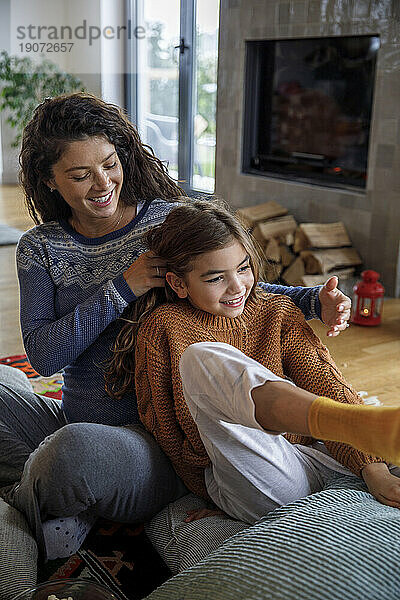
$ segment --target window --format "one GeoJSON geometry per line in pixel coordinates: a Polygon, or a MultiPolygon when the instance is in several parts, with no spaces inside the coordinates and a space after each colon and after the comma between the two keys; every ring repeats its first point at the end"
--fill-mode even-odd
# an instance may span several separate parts
{"type": "Polygon", "coordinates": [[[213,193],[215,180],[215,144],[219,0],[168,0],[151,0],[131,0],[129,9],[132,26],[140,25],[145,28],[145,38],[131,40],[128,55],[129,72],[127,109],[132,119],[137,125],[143,141],[151,146],[158,157],[167,162],[170,173],[187,192],[193,189],[213,193]]]}

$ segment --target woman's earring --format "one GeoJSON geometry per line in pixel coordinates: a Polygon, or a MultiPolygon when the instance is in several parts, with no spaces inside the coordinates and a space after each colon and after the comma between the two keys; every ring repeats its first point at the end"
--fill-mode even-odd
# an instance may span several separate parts
{"type": "Polygon", "coordinates": [[[50,187],[50,191],[53,192],[55,191],[55,188],[50,187]]]}

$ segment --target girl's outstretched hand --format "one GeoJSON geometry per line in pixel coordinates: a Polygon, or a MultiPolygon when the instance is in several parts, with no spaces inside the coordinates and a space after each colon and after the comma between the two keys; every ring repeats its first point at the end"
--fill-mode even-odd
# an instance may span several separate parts
{"type": "Polygon", "coordinates": [[[188,516],[185,520],[187,523],[204,518],[217,515],[227,516],[222,510],[216,508],[212,509],[202,508],[204,509],[194,509],[187,512],[188,516]]]}
{"type": "Polygon", "coordinates": [[[341,331],[345,330],[348,326],[347,322],[350,318],[351,304],[351,299],[344,294],[337,288],[338,282],[338,278],[334,276],[329,279],[326,282],[320,290],[319,294],[319,298],[321,305],[321,314],[322,320],[329,328],[326,336],[335,336],[339,335],[341,331]]]}
{"type": "Polygon", "coordinates": [[[164,287],[165,283],[166,266],[164,262],[151,251],[148,251],[141,254],[123,274],[124,278],[136,297],[141,296],[153,287],[164,287]]]}
{"type": "Polygon", "coordinates": [[[372,463],[363,469],[362,476],[371,494],[381,503],[393,507],[400,508],[400,478],[390,473],[389,469],[385,463],[372,463]]]}

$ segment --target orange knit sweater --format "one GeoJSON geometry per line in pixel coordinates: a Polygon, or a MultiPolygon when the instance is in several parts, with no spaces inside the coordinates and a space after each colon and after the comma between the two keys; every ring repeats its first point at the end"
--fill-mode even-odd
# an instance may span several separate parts
{"type": "MultiPolygon", "coordinates": [[[[192,307],[186,300],[173,304],[164,304],[151,313],[140,328],[137,336],[135,381],[140,418],[145,426],[154,436],[171,461],[177,473],[192,492],[207,498],[204,480],[204,469],[210,463],[196,426],[185,403],[179,372],[179,361],[184,350],[193,343],[209,341],[225,342],[237,348],[281,377],[287,376],[298,386],[315,394],[328,397],[339,402],[360,404],[362,400],[339,372],[328,351],[306,322],[302,313],[287,296],[263,294],[259,299],[248,301],[241,316],[234,319],[212,315],[192,307]]],[[[326,446],[335,459],[358,475],[363,467],[372,462],[381,462],[378,458],[367,455],[345,444],[327,441],[326,446]]],[[[304,436],[285,434],[291,443],[310,444],[313,440],[304,436]]]]}

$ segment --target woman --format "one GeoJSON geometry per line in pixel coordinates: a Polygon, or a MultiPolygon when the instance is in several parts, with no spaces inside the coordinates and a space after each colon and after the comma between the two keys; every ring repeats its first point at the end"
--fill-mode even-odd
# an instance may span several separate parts
{"type": "MultiPolygon", "coordinates": [[[[36,110],[24,133],[21,155],[21,179],[30,213],[38,225],[22,236],[16,253],[21,297],[21,324],[26,351],[34,368],[44,376],[64,369],[63,405],[31,393],[25,379],[4,369],[0,393],[0,476],[3,497],[26,515],[44,556],[51,558],[71,554],[78,548],[96,515],[123,522],[141,521],[150,517],[166,504],[187,491],[164,454],[139,423],[134,391],[130,390],[117,403],[105,393],[102,367],[110,355],[110,348],[121,326],[119,318],[126,307],[151,288],[164,286],[165,263],[144,247],[142,237],[145,232],[163,221],[183,191],[170,179],[164,165],[141,142],[135,129],[118,108],[85,93],[45,100],[36,110]]],[[[287,291],[309,315],[313,304],[322,301],[322,316],[336,334],[345,327],[348,316],[348,299],[337,290],[333,279],[333,287],[307,289],[272,287],[272,291],[287,291]]]]}
{"type": "Polygon", "coordinates": [[[254,244],[236,219],[219,203],[194,201],[174,207],[163,223],[147,233],[146,240],[150,249],[167,262],[166,288],[148,293],[132,306],[126,323],[117,337],[107,387],[117,397],[132,385],[134,372],[140,418],[171,460],[177,473],[192,492],[208,498],[234,518],[253,523],[278,506],[290,503],[323,488],[325,476],[332,470],[364,477],[369,487],[385,505],[400,501],[399,479],[374,453],[400,465],[400,408],[366,407],[340,373],[324,347],[305,322],[302,314],[287,297],[261,293],[257,285],[260,262],[254,244]],[[326,440],[324,446],[316,440],[326,440]]]}

